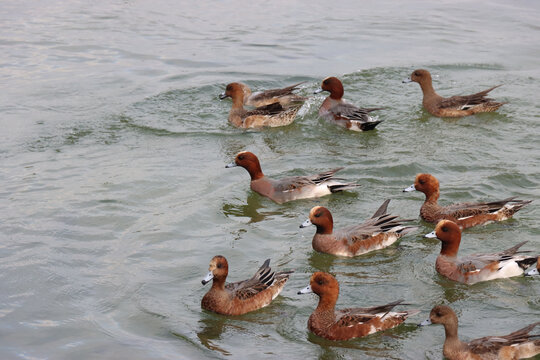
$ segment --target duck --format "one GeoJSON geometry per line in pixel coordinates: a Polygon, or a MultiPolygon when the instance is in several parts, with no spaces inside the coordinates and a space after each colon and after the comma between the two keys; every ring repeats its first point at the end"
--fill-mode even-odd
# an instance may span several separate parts
{"type": "Polygon", "coordinates": [[[436,223],[443,219],[451,220],[456,223],[463,229],[479,225],[483,225],[488,223],[507,220],[526,205],[532,202],[531,200],[519,200],[515,197],[510,197],[502,200],[498,200],[490,202],[478,202],[474,203],[470,202],[453,204],[445,206],[441,206],[437,203],[439,196],[439,182],[435,176],[423,173],[416,176],[414,184],[403,190],[404,192],[419,191],[425,194],[425,201],[420,210],[420,215],[423,220],[432,223],[436,223]]]}
{"type": "Polygon", "coordinates": [[[298,294],[316,293],[319,297],[319,302],[317,307],[308,319],[308,329],[315,334],[321,337],[331,340],[347,340],[366,336],[381,331],[392,328],[404,322],[407,317],[417,314],[418,310],[403,311],[395,312],[391,310],[396,306],[403,305],[403,300],[399,300],[383,305],[365,308],[359,308],[335,309],[339,293],[339,285],[334,276],[328,273],[320,272],[314,272],[310,279],[310,285],[298,292],[298,294]]]}
{"type": "Polygon", "coordinates": [[[474,254],[460,258],[457,257],[461,238],[461,228],[455,223],[449,220],[441,220],[437,225],[434,231],[424,236],[430,238],[438,238],[442,244],[440,253],[436,260],[436,271],[443,276],[454,281],[466,284],[473,284],[479,282],[524,275],[524,270],[536,262],[537,256],[518,255],[518,250],[528,241],[524,241],[508,249],[497,253],[481,254],[474,254]]]}
{"type": "Polygon", "coordinates": [[[486,97],[488,93],[501,85],[494,86],[488,89],[471,95],[457,96],[453,96],[449,98],[445,98],[437,94],[433,88],[431,75],[429,71],[424,69],[418,69],[412,72],[411,77],[403,81],[405,83],[415,82],[419,83],[423,93],[423,99],[422,103],[425,109],[431,114],[437,117],[447,117],[451,118],[467,116],[483,112],[492,112],[496,110],[500,107],[505,104],[486,97]]]}
{"type": "Polygon", "coordinates": [[[358,184],[340,182],[334,179],[334,174],[343,168],[337,168],[319,174],[308,176],[299,176],[289,177],[277,180],[267,178],[262,172],[260,163],[256,155],[248,151],[244,151],[237,154],[234,161],[226,165],[226,169],[239,166],[244,168],[249,172],[251,179],[250,187],[254,191],[270,199],[279,204],[294,200],[321,197],[329,194],[352,189],[359,186],[358,184]]]}
{"type": "Polygon", "coordinates": [[[228,273],[228,263],[225,257],[221,255],[216,255],[211,259],[207,276],[202,281],[203,286],[212,280],[212,288],[203,296],[201,303],[202,308],[209,311],[224,315],[240,315],[260,309],[268,305],[279,295],[293,270],[280,272],[273,272],[269,265],[271,259],[267,259],[251,279],[225,284],[228,273]]]}
{"type": "Polygon", "coordinates": [[[462,342],[458,336],[458,319],[455,313],[449,306],[443,305],[438,305],[433,307],[430,313],[430,318],[419,324],[421,326],[433,324],[442,324],[445,329],[445,341],[443,347],[443,353],[444,357],[450,360],[510,360],[530,358],[540,353],[540,340],[539,335],[533,335],[529,334],[540,322],[533,323],[523,328],[506,335],[494,336],[488,336],[473,340],[469,342],[462,342]]]}
{"type": "MultiPolygon", "coordinates": [[[[303,82],[297,83],[284,88],[264,90],[253,93],[249,86],[243,83],[238,82],[243,92],[243,106],[260,107],[269,105],[278,102],[284,108],[295,105],[304,103],[307,98],[298,95],[294,93],[303,82]]],[[[221,99],[228,97],[224,91],[219,97],[221,99]]]]}
{"type": "Polygon", "coordinates": [[[333,230],[333,218],[331,212],[326,208],[322,206],[317,206],[312,208],[309,214],[309,218],[299,226],[304,228],[314,224],[317,229],[312,241],[313,249],[319,252],[340,256],[352,257],[364,254],[376,250],[382,249],[391,245],[406,234],[418,229],[417,227],[409,226],[403,226],[403,222],[408,220],[399,220],[397,216],[391,215],[387,213],[387,208],[390,201],[388,198],[379,208],[372,217],[360,224],[350,226],[337,230],[333,230]]]}
{"type": "Polygon", "coordinates": [[[357,132],[372,130],[382,121],[373,119],[368,113],[383,108],[360,108],[343,100],[344,89],[341,81],[335,77],[328,77],[323,80],[319,89],[315,90],[315,94],[324,91],[330,92],[330,95],[324,100],[319,109],[319,115],[329,122],[353,131],[359,131],[357,132]]]}
{"type": "Polygon", "coordinates": [[[292,104],[285,108],[278,102],[272,103],[268,105],[249,110],[244,109],[243,105],[244,99],[244,91],[241,83],[231,83],[227,85],[223,98],[231,97],[232,101],[232,105],[228,119],[233,126],[246,129],[250,128],[255,129],[260,129],[266,127],[277,127],[290,125],[294,120],[298,111],[301,107],[303,103],[292,104]]]}

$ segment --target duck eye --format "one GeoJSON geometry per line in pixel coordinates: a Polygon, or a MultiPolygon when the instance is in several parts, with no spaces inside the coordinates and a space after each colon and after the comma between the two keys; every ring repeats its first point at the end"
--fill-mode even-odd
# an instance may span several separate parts
{"type": "Polygon", "coordinates": [[[319,212],[314,215],[316,218],[317,218],[321,216],[322,214],[319,212]]]}
{"type": "Polygon", "coordinates": [[[238,158],[239,160],[243,160],[244,159],[244,155],[240,155],[238,158]]]}
{"type": "Polygon", "coordinates": [[[317,280],[317,282],[319,285],[323,285],[324,281],[322,279],[318,279],[320,280],[317,280]]]}
{"type": "Polygon", "coordinates": [[[218,263],[217,266],[217,268],[222,268],[222,264],[220,263],[218,263]]]}
{"type": "Polygon", "coordinates": [[[421,179],[420,178],[419,183],[423,185],[424,183],[425,185],[425,180],[421,179]]]}
{"type": "Polygon", "coordinates": [[[448,228],[444,226],[442,228],[443,233],[444,232],[448,232],[448,228]]]}
{"type": "Polygon", "coordinates": [[[415,77],[416,76],[420,76],[420,73],[418,72],[414,72],[415,77]]]}

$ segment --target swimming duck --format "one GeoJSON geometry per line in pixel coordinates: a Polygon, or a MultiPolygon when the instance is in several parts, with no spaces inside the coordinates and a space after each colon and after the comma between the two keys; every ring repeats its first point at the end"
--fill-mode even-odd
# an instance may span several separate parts
{"type": "MultiPolygon", "coordinates": [[[[248,106],[257,107],[266,106],[278,102],[284,108],[294,105],[302,104],[307,98],[295,94],[294,91],[298,89],[298,86],[305,82],[300,82],[284,88],[260,91],[253,93],[249,86],[242,83],[238,83],[242,89],[243,93],[243,105],[248,106]]],[[[218,96],[222,99],[227,97],[225,92],[218,96]]]]}
{"type": "Polygon", "coordinates": [[[208,275],[202,281],[203,286],[212,280],[212,287],[203,297],[201,303],[201,308],[217,313],[227,315],[240,315],[257,310],[268,305],[271,301],[277,297],[282,290],[290,275],[294,271],[277,272],[273,272],[269,265],[271,259],[267,259],[251,279],[232,283],[225,284],[228,273],[228,263],[225,257],[218,255],[213,257],[210,263],[208,275]]]}
{"type": "Polygon", "coordinates": [[[430,313],[430,319],[423,322],[418,325],[441,324],[445,327],[445,341],[443,347],[443,353],[444,357],[450,360],[511,360],[529,358],[540,353],[540,340],[539,335],[531,335],[529,334],[540,322],[533,323],[521,329],[507,335],[497,336],[489,336],[473,340],[469,342],[462,342],[458,336],[458,319],[455,313],[449,306],[443,305],[438,305],[433,308],[430,313]]]}
{"type": "Polygon", "coordinates": [[[294,120],[296,115],[303,103],[289,105],[286,109],[278,102],[274,103],[251,110],[245,110],[243,106],[244,93],[242,85],[238,83],[232,83],[227,85],[226,90],[221,98],[232,97],[232,105],[228,119],[230,123],[239,128],[252,128],[275,127],[290,125],[294,120]]]}
{"type": "Polygon", "coordinates": [[[254,191],[269,198],[279,204],[293,200],[319,197],[345,190],[352,189],[360,185],[353,183],[343,183],[338,181],[333,178],[334,174],[343,168],[338,168],[322,173],[310,176],[299,176],[289,177],[277,180],[267,178],[262,172],[258,158],[251,152],[244,151],[237,154],[234,161],[225,166],[228,168],[239,166],[245,168],[249,173],[251,177],[250,187],[254,191]]]}
{"type": "Polygon", "coordinates": [[[368,113],[382,108],[360,108],[352,104],[346,102],[342,99],[344,92],[343,86],[340,80],[335,77],[327,77],[322,81],[321,88],[313,93],[318,93],[324,91],[330,92],[330,94],[322,103],[319,110],[319,115],[327,121],[354,131],[365,131],[374,129],[382,121],[373,119],[368,113]]]}
{"type": "Polygon", "coordinates": [[[420,311],[414,310],[409,311],[391,312],[394,307],[403,303],[403,299],[384,305],[366,308],[351,308],[339,310],[335,308],[339,293],[339,285],[336,279],[331,274],[320,272],[316,272],[311,276],[310,285],[298,292],[298,294],[304,294],[313,292],[319,296],[319,302],[317,307],[309,318],[308,323],[309,330],[317,335],[330,340],[346,340],[354,338],[361,337],[380,331],[392,328],[404,322],[407,317],[418,313],[420,311]]]}
{"type": "Polygon", "coordinates": [[[538,256],[532,256],[518,255],[519,248],[524,245],[527,241],[522,242],[506,250],[497,253],[483,254],[473,254],[465,257],[459,258],[457,256],[461,239],[461,229],[457,224],[449,220],[441,220],[437,225],[435,230],[425,236],[429,238],[438,238],[442,244],[441,251],[436,260],[436,268],[437,272],[451,280],[467,284],[473,284],[478,282],[511,277],[522,275],[527,268],[536,262],[538,256]]]}
{"type": "Polygon", "coordinates": [[[422,69],[414,70],[410,78],[403,81],[404,83],[409,82],[416,82],[420,84],[423,94],[423,105],[426,110],[433,115],[439,117],[461,117],[483,112],[491,112],[496,110],[505,103],[497,102],[492,99],[486,97],[489,92],[502,85],[498,85],[472,95],[458,96],[453,96],[449,98],[445,98],[437,94],[433,88],[431,75],[429,71],[422,69]]]}
{"type": "Polygon", "coordinates": [[[386,200],[371,218],[361,224],[349,226],[338,230],[333,230],[333,218],[330,212],[327,208],[320,206],[313,207],[310,212],[309,219],[300,225],[301,228],[311,225],[316,225],[317,229],[312,241],[313,250],[334,255],[351,257],[363,254],[390,246],[400,238],[406,234],[416,230],[416,227],[408,226],[403,226],[402,222],[407,220],[398,221],[398,216],[394,216],[387,213],[387,207],[390,200],[386,200]]]}
{"type": "Polygon", "coordinates": [[[445,206],[441,206],[437,203],[439,196],[439,182],[432,174],[417,174],[414,184],[403,190],[404,192],[417,191],[424,193],[426,197],[425,201],[420,210],[420,214],[421,218],[428,222],[436,223],[440,220],[445,219],[451,220],[456,223],[463,229],[496,221],[502,221],[511,217],[523,207],[532,202],[529,200],[519,200],[514,197],[504,199],[491,202],[463,203],[458,203],[445,206]]]}

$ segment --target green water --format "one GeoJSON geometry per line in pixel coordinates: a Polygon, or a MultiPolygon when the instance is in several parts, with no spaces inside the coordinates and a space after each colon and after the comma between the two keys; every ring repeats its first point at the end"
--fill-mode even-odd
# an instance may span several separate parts
{"type": "Polygon", "coordinates": [[[538,94],[540,90],[538,3],[533,1],[437,2],[300,3],[276,1],[270,12],[248,1],[222,2],[62,2],[38,3],[7,1],[0,6],[2,55],[0,73],[4,88],[0,103],[0,234],[0,359],[90,358],[171,359],[197,358],[441,359],[444,330],[439,326],[416,328],[435,304],[449,304],[459,314],[461,339],[506,334],[540,318],[540,278],[512,278],[469,286],[449,282],[435,272],[434,263],[440,248],[439,240],[421,237],[434,228],[417,217],[424,195],[402,192],[420,171],[434,174],[441,183],[441,203],[516,197],[535,200],[510,220],[465,231],[460,253],[498,251],[527,239],[526,249],[540,251],[538,94]],[[261,131],[240,131],[226,123],[231,101],[219,101],[217,96],[230,81],[244,81],[255,89],[275,88],[305,80],[300,94],[308,96],[331,74],[343,79],[346,100],[365,107],[385,107],[376,114],[383,121],[374,132],[353,133],[326,123],[316,115],[323,96],[312,96],[292,126],[261,131]],[[422,312],[398,328],[353,341],[332,343],[307,332],[307,320],[317,303],[316,295],[296,295],[315,270],[334,273],[342,287],[337,307],[372,306],[402,298],[422,312]],[[420,231],[383,250],[348,260],[317,253],[310,247],[315,228],[298,229],[314,205],[330,208],[337,228],[365,220],[389,197],[389,212],[415,220],[420,231]],[[200,310],[200,300],[209,287],[200,286],[211,258],[218,253],[228,258],[231,282],[249,277],[267,257],[275,269],[296,269],[281,294],[268,308],[232,319],[200,310]],[[257,154],[268,177],[309,174],[342,166],[341,177],[363,185],[355,191],[279,205],[249,190],[249,176],[242,168],[223,168],[243,149],[257,154]],[[432,117],[422,109],[419,85],[400,83],[416,68],[428,68],[434,76],[434,86],[442,96],[472,93],[502,83],[491,95],[506,104],[496,112],[452,120],[432,117]]]}

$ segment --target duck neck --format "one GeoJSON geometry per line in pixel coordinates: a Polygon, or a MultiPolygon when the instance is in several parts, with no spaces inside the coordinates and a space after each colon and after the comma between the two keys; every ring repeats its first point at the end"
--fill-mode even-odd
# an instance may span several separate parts
{"type": "Polygon", "coordinates": [[[338,294],[325,293],[325,294],[320,295],[320,297],[318,305],[316,309],[317,312],[331,312],[333,315],[336,302],[337,302],[338,294]]]}
{"type": "Polygon", "coordinates": [[[457,324],[454,323],[444,324],[445,331],[445,335],[447,340],[449,339],[454,340],[456,339],[459,340],[458,337],[458,328],[457,324]]]}
{"type": "Polygon", "coordinates": [[[214,277],[212,281],[213,281],[211,290],[218,291],[224,291],[225,285],[225,278],[219,277],[214,277]]]}
{"type": "Polygon", "coordinates": [[[232,102],[232,110],[244,110],[243,105],[244,98],[243,93],[244,92],[236,92],[231,96],[232,102]]]}
{"type": "Polygon", "coordinates": [[[460,238],[449,241],[442,241],[442,246],[440,254],[443,255],[451,257],[456,257],[458,253],[460,242],[460,238]]]}
{"type": "Polygon", "coordinates": [[[317,234],[326,235],[331,235],[332,233],[332,226],[322,225],[315,225],[317,226],[317,230],[316,232],[317,234]]]}
{"type": "Polygon", "coordinates": [[[341,100],[344,94],[344,90],[342,85],[338,86],[335,86],[332,90],[329,97],[332,99],[339,101],[341,100]]]}
{"type": "Polygon", "coordinates": [[[420,84],[424,97],[438,96],[438,95],[435,91],[432,85],[432,81],[430,78],[429,80],[420,82],[419,84],[420,84]]]}
{"type": "Polygon", "coordinates": [[[316,232],[317,234],[326,235],[331,235],[333,231],[333,224],[332,220],[328,221],[324,222],[326,223],[316,224],[317,231],[316,229],[316,232]]]}
{"type": "Polygon", "coordinates": [[[252,181],[260,179],[264,177],[260,164],[258,160],[257,160],[250,163],[248,168],[247,169],[250,175],[252,181]]]}
{"type": "Polygon", "coordinates": [[[435,190],[428,193],[425,193],[426,198],[425,201],[427,203],[436,204],[440,195],[440,194],[439,190],[435,190]]]}

